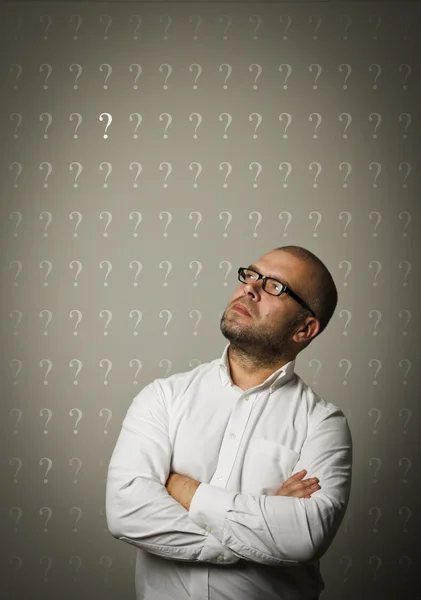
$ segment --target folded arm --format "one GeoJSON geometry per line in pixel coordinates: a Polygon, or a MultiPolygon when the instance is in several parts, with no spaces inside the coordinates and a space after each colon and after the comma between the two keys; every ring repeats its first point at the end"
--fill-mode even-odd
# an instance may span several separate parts
{"type": "Polygon", "coordinates": [[[240,559],[219,540],[202,526],[192,521],[187,510],[169,494],[165,486],[169,475],[172,449],[168,433],[168,415],[159,381],[156,380],[144,388],[134,399],[125,416],[120,433],[109,464],[106,488],[106,516],[108,528],[114,537],[152,553],[171,560],[200,561],[222,564],[236,563],[240,559]]]}
{"type": "Polygon", "coordinates": [[[322,557],[331,544],[344,517],[350,494],[352,471],[352,438],[346,418],[339,409],[335,409],[321,419],[313,430],[309,432],[294,470],[307,469],[309,477],[318,476],[321,489],[313,493],[310,499],[281,496],[252,495],[233,492],[202,482],[191,499],[189,515],[193,521],[199,525],[208,524],[214,536],[238,556],[246,560],[272,565],[292,565],[322,557]]]}

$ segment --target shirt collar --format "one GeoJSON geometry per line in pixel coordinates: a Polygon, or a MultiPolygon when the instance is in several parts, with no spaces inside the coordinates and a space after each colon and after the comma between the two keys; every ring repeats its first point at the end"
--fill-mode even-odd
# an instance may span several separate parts
{"type": "MultiPolygon", "coordinates": [[[[257,389],[261,387],[273,386],[272,390],[283,385],[294,376],[296,359],[293,359],[271,374],[263,383],[258,386],[255,386],[257,389]]],[[[224,386],[233,383],[230,374],[228,359],[228,349],[231,343],[228,343],[225,347],[221,357],[218,361],[218,368],[220,372],[221,381],[224,386]]]]}

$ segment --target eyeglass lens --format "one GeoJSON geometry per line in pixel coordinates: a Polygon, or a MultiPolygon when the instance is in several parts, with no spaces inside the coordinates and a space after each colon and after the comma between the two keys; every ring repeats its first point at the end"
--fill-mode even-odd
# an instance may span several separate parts
{"type": "MultiPolygon", "coordinates": [[[[265,280],[264,287],[265,291],[273,295],[279,295],[282,289],[282,284],[276,280],[270,278],[265,280]]],[[[251,270],[243,269],[240,273],[241,279],[246,283],[250,281],[256,281],[258,276],[257,273],[251,270]]]]}

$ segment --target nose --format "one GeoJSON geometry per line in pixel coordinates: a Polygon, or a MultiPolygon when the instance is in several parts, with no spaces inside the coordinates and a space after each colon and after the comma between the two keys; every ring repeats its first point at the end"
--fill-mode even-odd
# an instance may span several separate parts
{"type": "Polygon", "coordinates": [[[263,282],[260,278],[260,280],[252,282],[248,282],[244,284],[243,283],[245,290],[246,295],[248,293],[256,294],[259,288],[261,293],[263,290],[261,286],[263,282]]]}

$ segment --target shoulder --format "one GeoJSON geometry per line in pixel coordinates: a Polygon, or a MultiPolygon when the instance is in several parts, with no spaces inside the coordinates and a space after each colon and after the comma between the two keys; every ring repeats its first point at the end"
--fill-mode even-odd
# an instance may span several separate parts
{"type": "Polygon", "coordinates": [[[301,380],[302,384],[302,396],[305,400],[308,416],[309,429],[315,429],[319,427],[335,428],[342,431],[347,437],[351,438],[351,434],[347,418],[343,409],[333,402],[329,401],[307,384],[301,380]]]}
{"type": "Polygon", "coordinates": [[[214,376],[217,372],[217,367],[218,359],[202,363],[197,359],[192,359],[191,364],[191,368],[185,371],[174,373],[165,377],[154,379],[149,385],[158,390],[165,401],[170,401],[186,392],[187,390],[191,391],[192,386],[198,385],[204,378],[214,376]]]}

